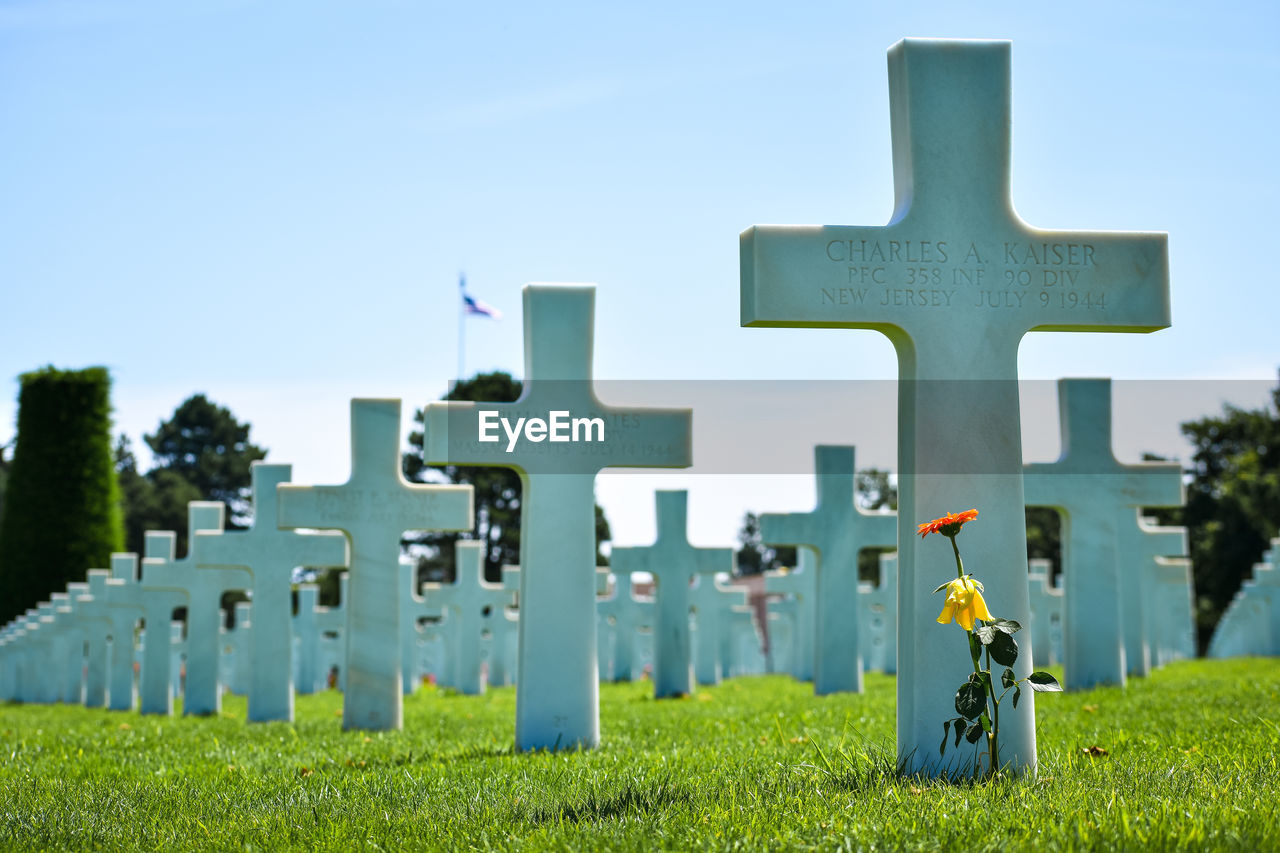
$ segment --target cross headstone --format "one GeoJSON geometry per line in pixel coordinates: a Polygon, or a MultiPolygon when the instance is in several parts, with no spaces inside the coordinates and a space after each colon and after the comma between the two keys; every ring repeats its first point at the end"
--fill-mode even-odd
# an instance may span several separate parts
{"type": "Polygon", "coordinates": [[[762,540],[769,544],[806,545],[815,552],[814,594],[815,608],[813,681],[816,695],[862,691],[862,652],[859,647],[858,554],[865,547],[896,546],[897,518],[892,513],[872,514],[861,512],[855,504],[855,449],[849,446],[816,446],[815,451],[815,472],[817,487],[817,506],[809,513],[763,514],[760,518],[762,540]]]}
{"type": "Polygon", "coordinates": [[[319,597],[319,589],[318,584],[300,584],[297,593],[297,611],[292,618],[292,630],[297,642],[297,676],[296,689],[299,694],[313,694],[319,689],[322,682],[319,664],[319,655],[320,633],[316,617],[319,597]]]}
{"type": "Polygon", "coordinates": [[[197,568],[213,562],[204,550],[224,531],[225,503],[214,501],[198,501],[188,503],[188,554],[182,559],[173,559],[174,549],[171,532],[148,532],[144,538],[150,563],[144,561],[145,586],[180,591],[187,595],[187,654],[183,709],[183,715],[215,715],[221,708],[219,665],[220,631],[225,621],[220,599],[228,591],[253,589],[253,576],[243,568],[197,568]],[[214,536],[200,536],[201,531],[213,532],[214,536]]]}
{"type": "Polygon", "coordinates": [[[719,684],[722,672],[721,661],[727,662],[725,651],[729,634],[729,613],[732,607],[746,604],[748,591],[744,588],[721,582],[720,576],[708,574],[698,574],[689,592],[689,600],[695,615],[694,652],[694,676],[697,684],[713,686],[719,684]]]}
{"type": "Polygon", "coordinates": [[[145,618],[147,601],[150,597],[138,581],[138,556],[132,553],[114,553],[111,557],[111,577],[107,582],[108,617],[111,623],[110,644],[110,673],[108,683],[108,709],[113,710],[132,710],[135,702],[134,675],[134,637],[138,619],[145,618]]]}
{"type": "Polygon", "coordinates": [[[73,582],[67,584],[68,605],[65,613],[60,614],[61,627],[65,637],[66,657],[60,662],[64,667],[64,678],[61,694],[61,702],[79,705],[83,700],[85,653],[88,631],[86,616],[93,604],[88,583],[73,582]]]}
{"type": "Polygon", "coordinates": [[[795,632],[795,669],[791,674],[799,681],[812,682],[814,678],[814,663],[816,656],[817,608],[817,556],[812,549],[806,546],[798,546],[795,567],[765,572],[765,593],[779,593],[790,596],[796,601],[795,632]]]}
{"type": "Polygon", "coordinates": [[[731,573],[734,566],[734,551],[724,548],[700,548],[691,546],[687,538],[687,491],[660,491],[656,493],[657,537],[651,546],[614,548],[611,553],[611,563],[625,573],[648,572],[655,579],[654,658],[654,696],[659,699],[689,695],[693,692],[692,651],[690,624],[690,583],[695,575],[713,575],[719,572],[731,573]]]}
{"type": "Polygon", "coordinates": [[[594,479],[599,470],[610,467],[688,467],[691,454],[691,412],[607,406],[595,397],[592,373],[595,286],[530,285],[524,288],[525,378],[520,399],[513,403],[437,403],[426,407],[427,462],[508,467],[520,473],[522,488],[520,613],[515,744],[518,750],[594,747],[600,742],[596,636],[594,479]],[[491,412],[513,424],[522,416],[552,421],[555,412],[604,424],[598,432],[589,426],[579,441],[551,443],[530,435],[518,448],[504,441],[480,441],[480,411],[491,412]]]}
{"type": "Polygon", "coordinates": [[[1062,628],[1063,600],[1063,590],[1051,582],[1051,560],[1034,558],[1028,561],[1030,620],[1027,626],[1034,666],[1038,668],[1045,668],[1060,662],[1059,646],[1053,641],[1053,627],[1056,622],[1060,639],[1062,628]]]}
{"type": "Polygon", "coordinates": [[[615,564],[610,567],[615,579],[613,596],[597,601],[598,616],[612,621],[614,639],[612,651],[611,671],[612,679],[617,682],[631,682],[635,676],[635,650],[637,633],[642,623],[652,625],[653,599],[637,599],[634,594],[630,570],[615,564]]]}
{"type": "Polygon", "coordinates": [[[106,569],[91,569],[87,571],[88,599],[83,608],[83,616],[86,632],[86,678],[84,703],[87,708],[99,708],[106,706],[109,664],[109,643],[111,624],[109,616],[107,594],[107,583],[111,572],[106,569]]]}
{"type": "Polygon", "coordinates": [[[1154,571],[1157,593],[1152,605],[1159,616],[1153,629],[1154,663],[1159,667],[1176,660],[1196,657],[1197,651],[1194,610],[1194,593],[1190,558],[1156,557],[1154,571]]]}
{"type": "Polygon", "coordinates": [[[341,571],[338,578],[339,588],[339,599],[337,604],[331,607],[320,606],[316,608],[316,625],[321,634],[320,641],[319,666],[322,689],[327,687],[330,674],[335,667],[337,671],[337,685],[339,690],[345,691],[347,668],[347,603],[349,599],[349,572],[341,571]]]}
{"type": "Polygon", "coordinates": [[[765,649],[766,671],[770,673],[791,673],[795,671],[796,642],[796,616],[799,603],[794,599],[780,599],[767,602],[766,608],[767,630],[767,645],[765,649]]]}
{"type": "Polygon", "coordinates": [[[463,695],[479,695],[485,692],[486,685],[482,669],[482,635],[495,613],[501,612],[511,601],[511,594],[502,584],[486,582],[484,578],[484,543],[472,540],[460,540],[455,543],[455,581],[451,584],[433,584],[426,587],[426,598],[430,603],[447,609],[446,626],[451,634],[450,653],[456,657],[453,686],[463,695]]]}
{"type": "Polygon", "coordinates": [[[421,653],[420,644],[422,633],[419,627],[419,620],[425,617],[438,617],[439,613],[428,606],[426,601],[418,590],[418,571],[416,559],[402,557],[399,567],[400,576],[399,597],[401,643],[402,688],[403,695],[409,696],[416,692],[421,681],[421,653]]]}
{"type": "Polygon", "coordinates": [[[399,600],[401,539],[408,530],[454,531],[470,529],[473,521],[473,492],[470,486],[410,484],[401,471],[400,400],[355,400],[351,404],[351,475],[346,483],[336,486],[279,485],[279,527],[342,530],[350,544],[350,599],[344,603],[347,611],[347,650],[343,729],[401,730],[403,697],[399,600]]]}
{"type": "Polygon", "coordinates": [[[1252,591],[1257,599],[1262,602],[1264,615],[1262,629],[1257,632],[1261,655],[1268,656],[1280,655],[1280,569],[1269,563],[1260,563],[1253,566],[1253,587],[1252,591]]]}
{"type": "MultiPolygon", "coordinates": [[[[518,653],[519,616],[517,610],[504,607],[495,613],[491,623],[491,638],[488,677],[489,684],[495,686],[509,686],[515,684],[518,653]]],[[[502,566],[502,585],[513,597],[518,596],[520,579],[518,566],[502,566]]]]}
{"type": "MultiPolygon", "coordinates": [[[[173,715],[173,681],[179,674],[172,671],[169,628],[176,608],[187,608],[189,619],[191,611],[187,589],[171,570],[176,560],[176,534],[171,531],[147,531],[144,535],[144,548],[139,585],[142,591],[144,634],[140,634],[139,711],[144,714],[173,715]]],[[[189,537],[198,527],[193,523],[198,519],[202,526],[215,523],[213,510],[204,508],[193,519],[193,502],[188,503],[189,537]]],[[[189,655],[184,692],[184,715],[189,704],[192,681],[191,659],[189,655]]],[[[220,512],[216,521],[221,524],[220,512]]]]}
{"type": "MultiPolygon", "coordinates": [[[[1017,354],[1020,340],[1029,330],[1147,332],[1169,326],[1167,240],[1164,234],[1047,231],[1027,226],[1014,212],[1010,190],[1010,43],[907,39],[890,48],[889,69],[896,207],[890,224],[882,227],[752,227],[741,238],[743,325],[875,329],[893,341],[899,360],[898,430],[900,611],[897,744],[901,771],[940,774],[969,771],[973,755],[961,749],[937,755],[940,722],[953,714],[955,688],[972,668],[967,649],[950,629],[934,624],[941,604],[930,592],[951,574],[949,543],[941,535],[919,541],[915,525],[949,511],[979,507],[982,516],[964,529],[963,556],[995,594],[989,602],[997,615],[1023,622],[1028,615],[1017,354]]],[[[1001,760],[1015,769],[1035,769],[1034,702],[1025,693],[1018,709],[1001,714],[1001,760]]],[[[1030,674],[1030,655],[1022,655],[1014,669],[1019,678],[1030,674]]]]}
{"type": "Polygon", "coordinates": [[[1153,665],[1152,640],[1155,627],[1163,615],[1156,607],[1153,599],[1155,558],[1163,556],[1183,556],[1189,553],[1186,527],[1162,527],[1153,521],[1143,518],[1141,508],[1122,514],[1117,529],[1117,561],[1120,568],[1122,623],[1127,675],[1146,677],[1153,665]]]}
{"type": "MultiPolygon", "coordinates": [[[[1028,464],[1024,476],[1027,506],[1054,507],[1063,517],[1064,660],[1065,688],[1082,689],[1102,684],[1125,685],[1126,671],[1121,577],[1126,573],[1145,574],[1141,566],[1123,563],[1124,557],[1119,546],[1121,525],[1134,526],[1138,507],[1182,505],[1181,467],[1176,464],[1120,464],[1111,450],[1111,384],[1109,379],[1063,379],[1058,382],[1062,452],[1058,462],[1028,464]]],[[[1128,609],[1139,610],[1141,601],[1134,601],[1128,609]]]]}
{"type": "Polygon", "coordinates": [[[195,534],[202,570],[241,569],[251,577],[255,628],[249,636],[246,665],[249,676],[248,721],[293,721],[294,704],[291,627],[293,570],[300,567],[322,569],[347,566],[346,539],[337,532],[305,533],[277,528],[277,486],[290,480],[292,466],[253,462],[251,469],[254,521],[250,530],[239,532],[208,531],[195,534]]]}
{"type": "Polygon", "coordinates": [[[749,606],[733,607],[730,612],[731,643],[732,648],[728,675],[733,676],[762,674],[765,670],[765,665],[761,650],[760,636],[756,624],[755,607],[749,606]]]}
{"type": "Polygon", "coordinates": [[[860,585],[860,626],[862,630],[861,645],[864,651],[864,671],[879,671],[889,674],[896,674],[897,620],[897,553],[880,553],[879,558],[879,584],[867,583],[860,585]]]}
{"type": "Polygon", "coordinates": [[[182,691],[182,674],[184,667],[186,654],[185,623],[178,620],[170,621],[169,647],[170,657],[170,671],[172,675],[171,689],[175,699],[182,691]]]}
{"type": "Polygon", "coordinates": [[[250,658],[257,626],[253,613],[256,603],[248,602],[237,602],[234,607],[234,623],[227,636],[231,650],[232,664],[227,682],[228,689],[235,695],[247,695],[252,702],[251,685],[254,675],[254,661],[250,658]]]}

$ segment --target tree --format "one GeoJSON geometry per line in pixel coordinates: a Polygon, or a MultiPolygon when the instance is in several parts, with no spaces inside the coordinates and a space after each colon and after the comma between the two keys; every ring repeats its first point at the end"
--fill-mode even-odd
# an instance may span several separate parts
{"type": "Polygon", "coordinates": [[[17,443],[9,473],[5,501],[0,521],[0,621],[7,621],[71,582],[84,580],[88,568],[107,566],[111,552],[120,550],[123,540],[119,490],[112,461],[109,372],[101,367],[65,371],[49,367],[20,376],[17,443]]]}
{"type": "Polygon", "coordinates": [[[229,410],[210,401],[201,393],[184,400],[169,420],[161,423],[154,434],[143,436],[155,456],[155,467],[148,474],[155,484],[159,479],[157,471],[164,470],[178,475],[195,489],[202,499],[220,501],[227,503],[228,527],[243,528],[253,516],[250,503],[251,463],[265,458],[266,450],[250,443],[250,424],[239,422],[229,410]]]}
{"type": "Polygon", "coordinates": [[[737,573],[741,576],[753,575],[785,567],[795,567],[797,560],[797,548],[789,546],[770,547],[764,543],[758,513],[748,512],[744,516],[743,522],[738,534],[739,548],[737,555],[737,573]]]}
{"type": "MultiPolygon", "coordinates": [[[[469,536],[456,533],[430,533],[416,537],[406,537],[403,543],[419,553],[419,579],[439,582],[453,580],[455,543],[459,538],[480,539],[486,546],[485,579],[500,582],[502,565],[518,565],[520,557],[521,482],[518,474],[510,468],[482,466],[427,466],[423,457],[424,433],[420,427],[411,433],[409,440],[412,450],[402,456],[405,477],[411,481],[468,484],[473,485],[476,527],[469,536]]],[[[456,384],[442,399],[452,401],[513,402],[520,397],[522,383],[504,371],[480,374],[456,384]]],[[[595,506],[596,556],[598,566],[608,564],[600,546],[612,538],[603,508],[595,506]]],[[[424,424],[424,411],[420,409],[414,414],[415,424],[424,424]]]]}
{"type": "Polygon", "coordinates": [[[179,474],[169,469],[157,468],[145,475],[138,472],[137,461],[128,438],[121,433],[115,447],[115,466],[120,487],[124,522],[125,549],[141,555],[144,551],[145,533],[149,530],[170,530],[176,532],[178,553],[185,553],[187,548],[187,503],[202,499],[202,494],[179,474]]]}
{"type": "Polygon", "coordinates": [[[1197,602],[1197,619],[1202,649],[1225,608],[1268,546],[1280,523],[1280,386],[1272,390],[1272,407],[1249,411],[1226,404],[1221,415],[1182,423],[1182,432],[1194,446],[1186,504],[1180,509],[1153,512],[1164,523],[1180,523],[1188,528],[1197,602]]]}

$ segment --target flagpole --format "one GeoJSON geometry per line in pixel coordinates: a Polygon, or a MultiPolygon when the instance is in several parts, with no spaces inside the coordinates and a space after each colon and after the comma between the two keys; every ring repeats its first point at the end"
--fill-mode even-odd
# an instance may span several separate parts
{"type": "Polygon", "coordinates": [[[463,381],[463,376],[465,357],[465,322],[466,318],[465,301],[465,273],[459,273],[459,296],[458,309],[459,313],[458,326],[458,349],[456,383],[463,381]]]}

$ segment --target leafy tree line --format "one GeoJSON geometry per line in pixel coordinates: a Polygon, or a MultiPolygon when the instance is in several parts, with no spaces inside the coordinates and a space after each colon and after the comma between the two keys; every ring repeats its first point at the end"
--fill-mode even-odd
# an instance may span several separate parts
{"type": "Polygon", "coordinates": [[[1196,616],[1201,650],[1206,647],[1213,630],[1229,602],[1267,550],[1271,539],[1280,534],[1280,384],[1271,392],[1270,406],[1248,411],[1226,403],[1221,414],[1183,423],[1180,428],[1194,449],[1188,473],[1186,504],[1180,509],[1151,511],[1163,523],[1187,526],[1196,592],[1196,616]]]}
{"type": "Polygon", "coordinates": [[[169,419],[161,422],[154,433],[143,436],[153,456],[153,467],[142,473],[128,437],[121,435],[115,446],[115,468],[119,479],[125,522],[126,549],[142,554],[146,530],[172,530],[178,533],[178,554],[185,553],[187,545],[187,503],[196,500],[215,500],[227,503],[227,528],[243,529],[252,518],[250,491],[252,463],[265,458],[267,450],[250,442],[250,424],[239,422],[230,410],[210,401],[204,394],[195,394],[181,403],[169,419]]]}

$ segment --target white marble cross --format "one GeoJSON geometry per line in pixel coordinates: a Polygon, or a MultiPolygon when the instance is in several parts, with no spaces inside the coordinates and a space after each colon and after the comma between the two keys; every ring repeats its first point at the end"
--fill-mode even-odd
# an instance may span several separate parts
{"type": "Polygon", "coordinates": [[[1187,529],[1182,527],[1163,527],[1143,517],[1141,508],[1122,515],[1117,531],[1117,558],[1120,568],[1122,623],[1127,675],[1148,676],[1153,664],[1153,634],[1161,616],[1153,597],[1155,590],[1155,558],[1160,557],[1179,557],[1189,554],[1187,529]]]}
{"type": "MultiPolygon", "coordinates": [[[[147,531],[144,535],[144,556],[141,562],[141,573],[138,585],[142,593],[144,629],[138,638],[141,656],[139,682],[139,709],[142,714],[172,715],[174,694],[173,683],[178,674],[173,672],[170,651],[170,627],[176,608],[187,608],[190,617],[188,590],[167,571],[176,560],[176,535],[171,531],[147,531]]],[[[212,511],[204,509],[198,516],[202,524],[213,524],[212,511]]],[[[195,501],[188,504],[189,534],[196,529],[192,515],[195,501]]],[[[186,682],[187,689],[191,684],[191,671],[189,658],[186,682]]],[[[188,702],[188,691],[184,696],[184,715],[188,702]]]]}
{"type": "Polygon", "coordinates": [[[815,447],[816,508],[808,513],[764,514],[760,516],[761,537],[767,544],[806,545],[816,553],[815,591],[816,609],[813,674],[815,695],[862,691],[862,653],[859,648],[858,555],[863,548],[883,546],[894,547],[897,543],[897,518],[893,513],[867,514],[858,509],[855,502],[855,449],[850,446],[820,446],[815,447]]]}
{"type": "Polygon", "coordinates": [[[316,617],[317,613],[319,586],[315,584],[303,584],[298,587],[297,600],[297,611],[292,618],[292,631],[297,640],[297,692],[301,694],[311,694],[321,689],[322,677],[319,666],[320,631],[316,617]]]}
{"type": "MultiPolygon", "coordinates": [[[[629,682],[633,680],[636,637],[641,621],[646,621],[644,610],[652,610],[652,600],[639,601],[633,594],[633,585],[630,572],[615,564],[610,569],[615,578],[613,595],[597,602],[598,616],[612,621],[613,637],[611,672],[612,681],[629,682]]],[[[647,620],[651,624],[652,615],[647,620]]]]}
{"type": "Polygon", "coordinates": [[[721,679],[722,665],[728,661],[726,650],[729,644],[730,629],[729,624],[731,608],[747,604],[748,589],[729,585],[727,576],[721,582],[721,576],[701,574],[696,576],[689,593],[690,604],[695,615],[694,656],[694,678],[699,685],[718,685],[721,679]]]}
{"type": "Polygon", "coordinates": [[[255,629],[251,632],[245,661],[237,661],[249,672],[248,721],[293,721],[294,706],[291,615],[292,611],[292,572],[299,567],[322,569],[347,566],[346,538],[337,532],[305,533],[277,528],[277,485],[290,481],[291,466],[253,462],[251,469],[254,515],[253,527],[243,532],[204,531],[194,535],[200,570],[241,569],[251,577],[255,629]]]}
{"type": "MultiPolygon", "coordinates": [[[[225,504],[217,501],[197,501],[188,503],[188,553],[183,559],[175,559],[174,533],[150,531],[145,534],[144,587],[180,591],[186,595],[187,654],[183,709],[183,715],[215,715],[221,708],[219,637],[225,620],[221,600],[226,591],[253,589],[253,575],[241,568],[196,568],[211,563],[203,549],[215,538],[198,535],[205,530],[221,536],[225,520],[225,504]]],[[[167,644],[167,634],[153,638],[167,644]]]]}
{"type": "Polygon", "coordinates": [[[766,607],[767,623],[766,671],[770,673],[794,673],[796,665],[795,660],[797,649],[795,641],[796,631],[796,615],[799,603],[794,599],[780,599],[768,602],[766,607]]]}
{"type": "Polygon", "coordinates": [[[401,467],[401,401],[356,399],[351,402],[351,473],[347,483],[336,486],[279,485],[279,527],[342,530],[350,542],[350,599],[344,602],[347,618],[343,729],[397,730],[402,728],[403,695],[399,599],[400,575],[399,562],[401,537],[409,530],[452,531],[470,529],[474,520],[472,487],[414,484],[404,478],[401,467]]]}
{"type": "MultiPolygon", "coordinates": [[[[966,526],[960,544],[965,561],[979,571],[995,615],[1023,622],[1028,614],[1017,353],[1020,340],[1029,330],[1147,332],[1169,326],[1167,240],[1164,234],[1049,231],[1030,227],[1014,213],[1010,190],[1010,43],[907,39],[888,53],[896,206],[890,224],[882,227],[754,226],[741,235],[741,321],[747,326],[875,329],[889,336],[899,357],[898,427],[900,612],[897,746],[903,772],[967,773],[973,757],[963,749],[937,755],[941,721],[954,714],[954,692],[972,668],[966,645],[953,627],[934,624],[941,604],[930,592],[955,573],[948,541],[939,535],[919,541],[915,525],[948,512],[978,507],[981,519],[966,526]]],[[[1017,769],[1035,768],[1034,700],[1025,694],[1018,708],[1001,713],[1001,761],[1017,769]]],[[[1030,655],[1022,655],[1015,670],[1019,678],[1030,674],[1030,655]]]]}
{"type": "Polygon", "coordinates": [[[1119,525],[1135,525],[1137,508],[1181,506],[1183,497],[1179,464],[1120,464],[1112,454],[1111,382],[1107,379],[1062,379],[1058,384],[1062,452],[1058,462],[1026,464],[1024,479],[1027,506],[1053,507],[1063,516],[1064,662],[1064,688],[1083,689],[1102,684],[1125,685],[1126,671],[1121,578],[1123,573],[1146,574],[1141,565],[1125,560],[1119,548],[1119,525]]]}
{"type": "Polygon", "coordinates": [[[525,378],[520,399],[513,403],[433,403],[426,408],[425,442],[427,462],[508,467],[520,473],[522,487],[520,612],[515,746],[520,750],[594,747],[600,742],[596,634],[594,477],[606,467],[687,467],[691,462],[691,415],[689,411],[611,407],[595,398],[592,374],[594,334],[594,285],[530,285],[524,288],[525,378]],[[536,433],[508,451],[509,441],[480,441],[481,411],[495,412],[512,424],[522,417],[550,420],[553,412],[566,412],[569,418],[603,421],[601,431],[588,427],[579,441],[550,443],[536,433]]]}
{"type": "Polygon", "coordinates": [[[1189,558],[1181,557],[1174,558],[1157,556],[1153,573],[1157,593],[1153,598],[1153,609],[1157,616],[1152,627],[1153,666],[1163,666],[1177,659],[1194,658],[1197,652],[1192,565],[1189,558]]]}
{"type": "Polygon", "coordinates": [[[349,634],[347,627],[347,603],[349,599],[350,572],[344,571],[338,574],[339,596],[338,603],[331,607],[317,606],[315,618],[317,627],[320,632],[319,671],[321,684],[319,689],[327,689],[329,675],[333,667],[337,667],[337,685],[339,690],[345,691],[347,668],[347,641],[349,634]]]}
{"type": "Polygon", "coordinates": [[[67,583],[68,609],[62,620],[66,641],[67,656],[64,660],[65,674],[61,702],[80,705],[84,698],[84,681],[85,653],[89,630],[87,616],[92,612],[94,602],[89,590],[89,584],[84,582],[67,583]]]}
{"type": "Polygon", "coordinates": [[[813,682],[814,676],[814,664],[816,653],[817,607],[817,554],[807,546],[797,546],[796,566],[783,570],[765,572],[765,592],[790,595],[796,601],[795,632],[795,669],[790,673],[799,681],[813,682]]]}
{"type": "Polygon", "coordinates": [[[733,550],[725,548],[700,548],[691,546],[687,538],[687,491],[660,491],[655,492],[657,540],[650,546],[613,548],[610,563],[624,573],[648,572],[655,578],[654,663],[654,696],[659,699],[689,695],[693,692],[692,654],[690,624],[690,584],[694,576],[733,572],[735,557],[733,550]]]}
{"type": "Polygon", "coordinates": [[[484,577],[484,542],[459,539],[455,544],[455,581],[450,584],[431,584],[424,587],[425,598],[433,605],[438,605],[448,610],[445,628],[451,634],[450,653],[456,658],[453,668],[455,682],[452,686],[465,695],[483,695],[486,685],[482,670],[482,636],[487,626],[496,621],[493,617],[511,603],[512,595],[502,584],[485,582],[484,577]]]}
{"type": "Polygon", "coordinates": [[[110,673],[108,683],[108,709],[113,710],[132,710],[135,701],[134,680],[134,635],[138,620],[146,616],[146,603],[150,597],[137,580],[138,568],[138,556],[132,553],[116,553],[111,555],[111,577],[107,582],[108,617],[111,623],[110,640],[110,673]]]}
{"type": "Polygon", "coordinates": [[[1044,668],[1061,662],[1061,637],[1063,630],[1063,589],[1051,583],[1051,560],[1034,558],[1028,561],[1030,620],[1026,626],[1033,657],[1033,665],[1038,668],[1044,668]],[[1054,627],[1056,623],[1058,643],[1054,641],[1054,627]]]}
{"type": "Polygon", "coordinates": [[[87,572],[88,594],[89,601],[84,604],[83,615],[86,633],[87,656],[86,661],[86,679],[84,705],[90,708],[98,708],[106,706],[109,664],[109,641],[111,629],[107,596],[107,583],[111,572],[106,569],[91,569],[87,572]]]}
{"type": "Polygon", "coordinates": [[[869,583],[861,584],[859,593],[860,611],[861,644],[864,654],[864,671],[879,671],[895,675],[897,667],[896,651],[897,645],[897,553],[880,553],[879,558],[879,583],[874,585],[869,583]]]}

